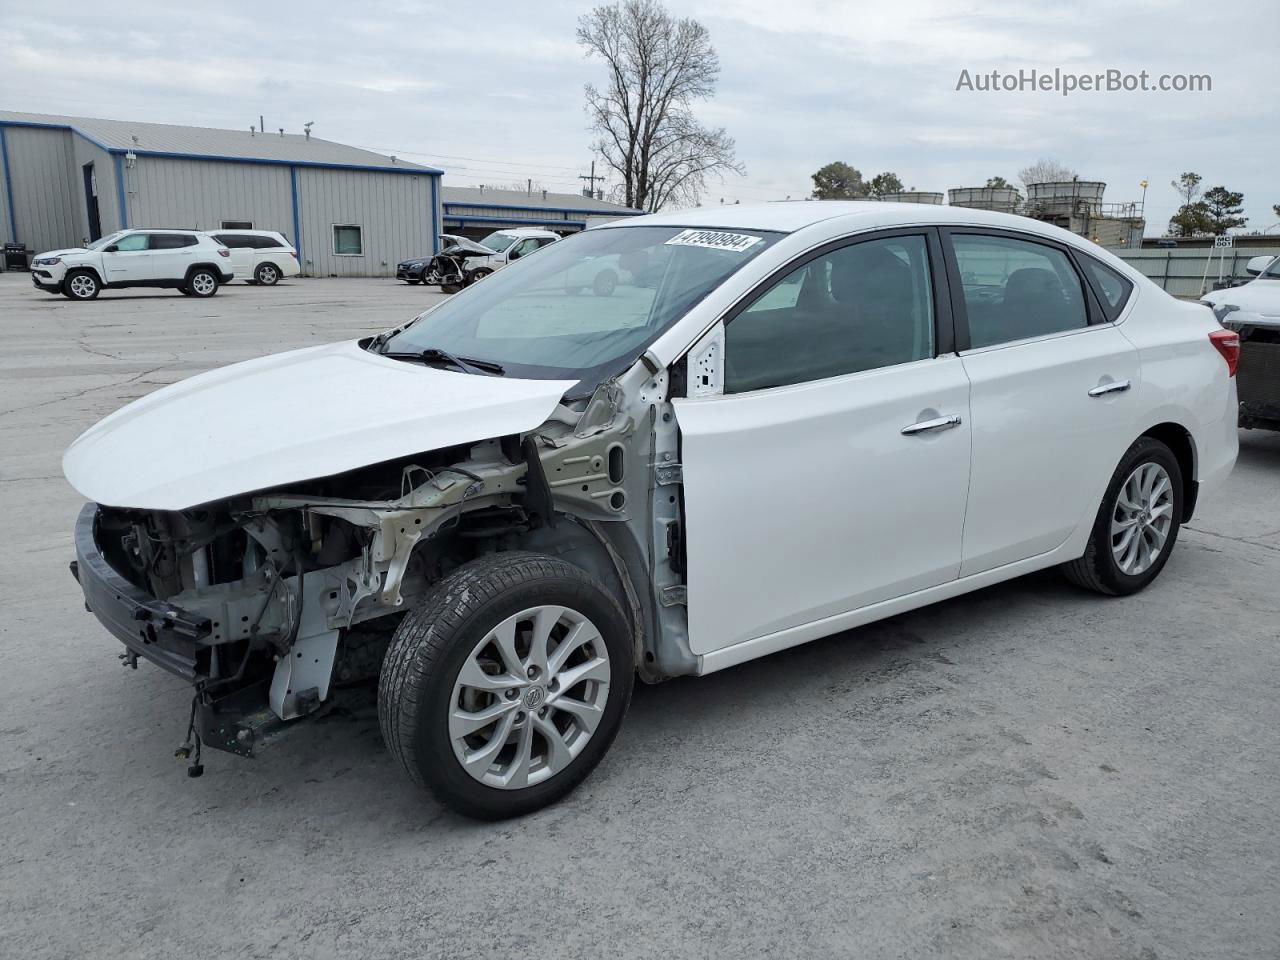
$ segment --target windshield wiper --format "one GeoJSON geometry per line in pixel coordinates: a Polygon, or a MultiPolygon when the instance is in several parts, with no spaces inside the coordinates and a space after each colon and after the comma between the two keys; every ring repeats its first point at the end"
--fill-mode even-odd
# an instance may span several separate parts
{"type": "Polygon", "coordinates": [[[382,354],[392,359],[413,360],[429,364],[443,362],[454,366],[461,370],[499,376],[505,374],[505,368],[501,365],[491,361],[460,357],[442,349],[431,347],[418,352],[391,352],[382,354]]]}

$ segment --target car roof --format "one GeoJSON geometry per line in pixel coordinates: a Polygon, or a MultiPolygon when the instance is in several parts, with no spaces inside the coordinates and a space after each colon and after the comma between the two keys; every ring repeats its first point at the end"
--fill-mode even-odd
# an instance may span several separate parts
{"type": "Polygon", "coordinates": [[[847,220],[850,230],[866,230],[893,226],[927,224],[981,226],[1040,234],[1060,241],[1068,237],[1079,240],[1075,235],[1046,223],[1026,217],[956,206],[872,201],[783,201],[770,203],[710,207],[625,218],[589,229],[613,229],[646,226],[683,226],[692,228],[762,230],[791,233],[834,219],[847,220]]]}
{"type": "Polygon", "coordinates": [[[215,230],[212,229],[204,231],[211,234],[239,234],[263,236],[282,237],[283,235],[278,231],[243,228],[222,228],[215,230]]]}

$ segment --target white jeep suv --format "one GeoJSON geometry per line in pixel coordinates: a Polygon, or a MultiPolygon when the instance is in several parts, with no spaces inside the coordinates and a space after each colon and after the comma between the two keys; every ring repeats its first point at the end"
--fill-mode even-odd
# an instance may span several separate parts
{"type": "Polygon", "coordinates": [[[232,268],[235,278],[254,284],[270,286],[276,284],[281,278],[296,277],[300,271],[296,248],[281,234],[275,231],[240,229],[220,231],[212,235],[215,241],[230,250],[232,268]]]}
{"type": "Polygon", "coordinates": [[[51,293],[61,293],[74,300],[94,299],[103,288],[146,287],[176,288],[185,295],[204,297],[214,296],[220,285],[234,279],[229,250],[204,233],[188,230],[159,229],[128,229],[105,236],[85,247],[39,253],[31,263],[32,279],[35,286],[51,293]]]}

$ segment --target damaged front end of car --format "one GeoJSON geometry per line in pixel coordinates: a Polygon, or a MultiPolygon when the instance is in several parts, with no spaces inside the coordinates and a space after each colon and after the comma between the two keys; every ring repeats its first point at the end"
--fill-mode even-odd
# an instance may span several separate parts
{"type": "Polygon", "coordinates": [[[677,468],[660,474],[654,464],[676,462],[676,433],[666,396],[666,375],[640,364],[598,387],[589,398],[559,404],[548,420],[535,429],[387,460],[323,478],[254,491],[183,510],[155,510],[87,504],[76,521],[74,570],[90,610],[124,645],[126,665],[145,659],[194,685],[188,736],[178,755],[192,757],[191,775],[199,775],[201,745],[249,757],[293,721],[325,711],[338,687],[374,679],[399,619],[448,573],[486,553],[527,550],[560,555],[583,567],[622,598],[636,637],[636,665],[645,680],[693,672],[683,613],[675,601],[682,571],[677,468]]]}

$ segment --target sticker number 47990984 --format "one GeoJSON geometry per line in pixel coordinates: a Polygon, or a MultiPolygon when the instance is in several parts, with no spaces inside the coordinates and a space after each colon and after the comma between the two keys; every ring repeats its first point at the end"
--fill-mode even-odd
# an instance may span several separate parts
{"type": "Polygon", "coordinates": [[[746,250],[762,241],[761,237],[721,231],[689,229],[681,232],[667,241],[666,245],[679,245],[694,246],[738,252],[746,250]]]}

